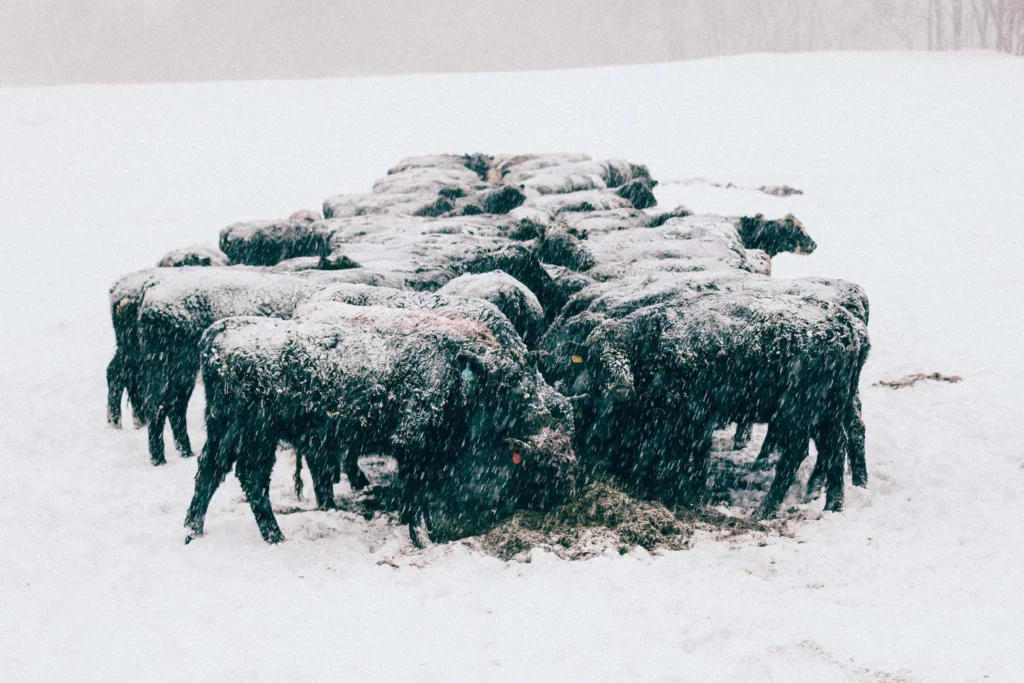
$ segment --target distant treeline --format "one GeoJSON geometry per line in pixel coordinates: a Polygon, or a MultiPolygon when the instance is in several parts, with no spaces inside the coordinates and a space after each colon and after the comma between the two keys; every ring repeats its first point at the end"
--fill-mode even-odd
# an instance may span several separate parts
{"type": "Polygon", "coordinates": [[[424,72],[540,69],[675,60],[741,53],[828,50],[940,49],[986,48],[1024,55],[1024,0],[514,0],[148,0],[5,0],[0,3],[0,85],[318,77],[424,72]]]}

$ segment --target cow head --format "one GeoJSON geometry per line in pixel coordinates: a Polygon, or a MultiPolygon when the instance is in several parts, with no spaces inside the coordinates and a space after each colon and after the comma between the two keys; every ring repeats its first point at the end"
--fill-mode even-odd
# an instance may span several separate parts
{"type": "Polygon", "coordinates": [[[498,189],[488,192],[484,194],[481,207],[484,213],[497,214],[506,214],[523,204],[526,200],[526,196],[521,187],[509,186],[505,186],[498,189]]]}
{"type": "Polygon", "coordinates": [[[488,441],[510,437],[518,438],[535,434],[551,424],[552,418],[541,397],[537,385],[536,366],[502,350],[490,350],[480,353],[480,348],[471,348],[467,345],[458,354],[456,358],[461,394],[459,402],[467,421],[466,428],[473,442],[488,441]]]}
{"type": "Polygon", "coordinates": [[[763,250],[771,257],[783,252],[807,255],[813,253],[817,246],[814,240],[810,237],[802,223],[791,213],[780,219],[770,220],[764,218],[763,213],[752,217],[742,217],[740,227],[741,238],[746,248],[763,250]]]}
{"type": "Polygon", "coordinates": [[[655,182],[648,179],[639,178],[630,181],[616,190],[617,195],[629,200],[635,208],[642,210],[655,206],[657,203],[653,190],[655,182]]]}
{"type": "Polygon", "coordinates": [[[446,466],[445,476],[438,478],[425,506],[429,513],[430,536],[434,541],[478,532],[486,524],[500,519],[516,509],[547,507],[563,501],[574,491],[576,460],[571,447],[571,430],[552,429],[552,412],[548,406],[564,408],[543,381],[535,365],[501,357],[500,353],[478,354],[475,349],[463,349],[458,358],[461,397],[458,408],[466,421],[465,430],[452,450],[453,458],[446,466]]]}

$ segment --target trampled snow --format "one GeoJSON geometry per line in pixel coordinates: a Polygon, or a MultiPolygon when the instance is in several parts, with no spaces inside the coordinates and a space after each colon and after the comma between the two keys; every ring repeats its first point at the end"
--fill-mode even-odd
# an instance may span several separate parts
{"type": "MultiPolygon", "coordinates": [[[[308,680],[1017,681],[1024,679],[1024,493],[1021,332],[1024,328],[1024,61],[982,53],[750,56],[652,66],[538,73],[417,76],[382,79],[0,90],[0,221],[4,258],[0,286],[0,674],[3,680],[308,680]],[[652,557],[645,552],[569,563],[538,552],[530,564],[507,564],[456,545],[416,554],[404,529],[294,499],[287,456],[279,459],[271,495],[288,543],[265,546],[233,477],[216,494],[202,538],[186,547],[182,526],[196,464],[170,453],[166,467],[150,466],[144,431],[110,429],[105,422],[105,367],[113,350],[106,289],[122,273],[152,265],[171,248],[214,239],[221,227],[240,220],[283,217],[341,192],[365,192],[397,159],[421,153],[577,151],[643,163],[662,181],[700,177],[745,188],[787,184],[805,192],[788,198],[703,184],[664,183],[655,190],[662,209],[684,202],[700,213],[798,215],[820,247],[812,256],[776,256],[773,276],[826,275],[860,282],[871,297],[872,354],[862,377],[870,489],[849,489],[845,512],[823,514],[794,487],[789,500],[810,518],[790,525],[792,536],[700,541],[690,550],[652,557]],[[963,376],[962,384],[926,382],[899,391],[871,386],[878,380],[932,371],[963,376]]],[[[201,388],[188,414],[194,445],[203,444],[201,388]]]]}

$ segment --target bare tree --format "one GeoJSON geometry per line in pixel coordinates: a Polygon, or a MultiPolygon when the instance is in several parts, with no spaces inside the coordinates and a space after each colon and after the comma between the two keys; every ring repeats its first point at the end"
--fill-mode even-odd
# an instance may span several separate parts
{"type": "MultiPolygon", "coordinates": [[[[875,0],[874,4],[876,16],[882,27],[896,35],[909,51],[915,49],[912,36],[914,31],[911,20],[911,4],[902,0],[875,0]]],[[[931,32],[929,28],[929,49],[931,49],[931,32]]]]}
{"type": "Polygon", "coordinates": [[[972,15],[977,31],[979,41],[978,46],[984,48],[988,48],[988,34],[989,12],[990,4],[984,0],[971,0],[972,15]]]}
{"type": "Polygon", "coordinates": [[[962,0],[951,0],[950,9],[952,22],[953,44],[953,50],[961,50],[963,46],[963,28],[962,24],[963,14],[963,4],[962,0]]]}

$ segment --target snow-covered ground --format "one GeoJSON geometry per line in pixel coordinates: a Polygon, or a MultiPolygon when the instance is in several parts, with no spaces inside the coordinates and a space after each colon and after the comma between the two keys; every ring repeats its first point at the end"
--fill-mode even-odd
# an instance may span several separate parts
{"type": "MultiPolygon", "coordinates": [[[[1024,61],[987,54],[817,54],[743,57],[654,66],[540,73],[421,76],[381,79],[0,90],[0,669],[0,680],[816,681],[1024,681],[1024,435],[1021,344],[1024,316],[1024,61]],[[684,202],[701,212],[796,212],[820,245],[814,256],[775,258],[775,275],[831,274],[863,283],[871,298],[872,353],[862,387],[868,431],[869,491],[851,490],[846,511],[795,525],[795,536],[697,543],[693,549],[652,558],[644,553],[567,563],[539,553],[530,564],[507,564],[460,547],[411,556],[403,530],[342,513],[302,512],[278,515],[289,542],[265,546],[232,477],[213,500],[204,539],[185,547],[182,525],[196,463],[171,456],[165,468],[150,466],[142,432],[105,426],[105,365],[114,349],[105,292],[116,275],[150,265],[172,247],[215,238],[219,228],[237,219],[283,216],[338,192],[363,191],[399,157],[429,152],[572,150],[645,162],[662,181],[699,177],[746,186],[789,183],[807,194],[781,199],[749,191],[665,183],[657,189],[662,205],[684,202]],[[870,386],[878,380],[932,370],[965,377],[961,385],[928,383],[897,391],[870,386]]],[[[274,505],[294,506],[285,459],[275,472],[274,505]]],[[[201,390],[189,410],[194,444],[202,445],[201,390]]]]}

